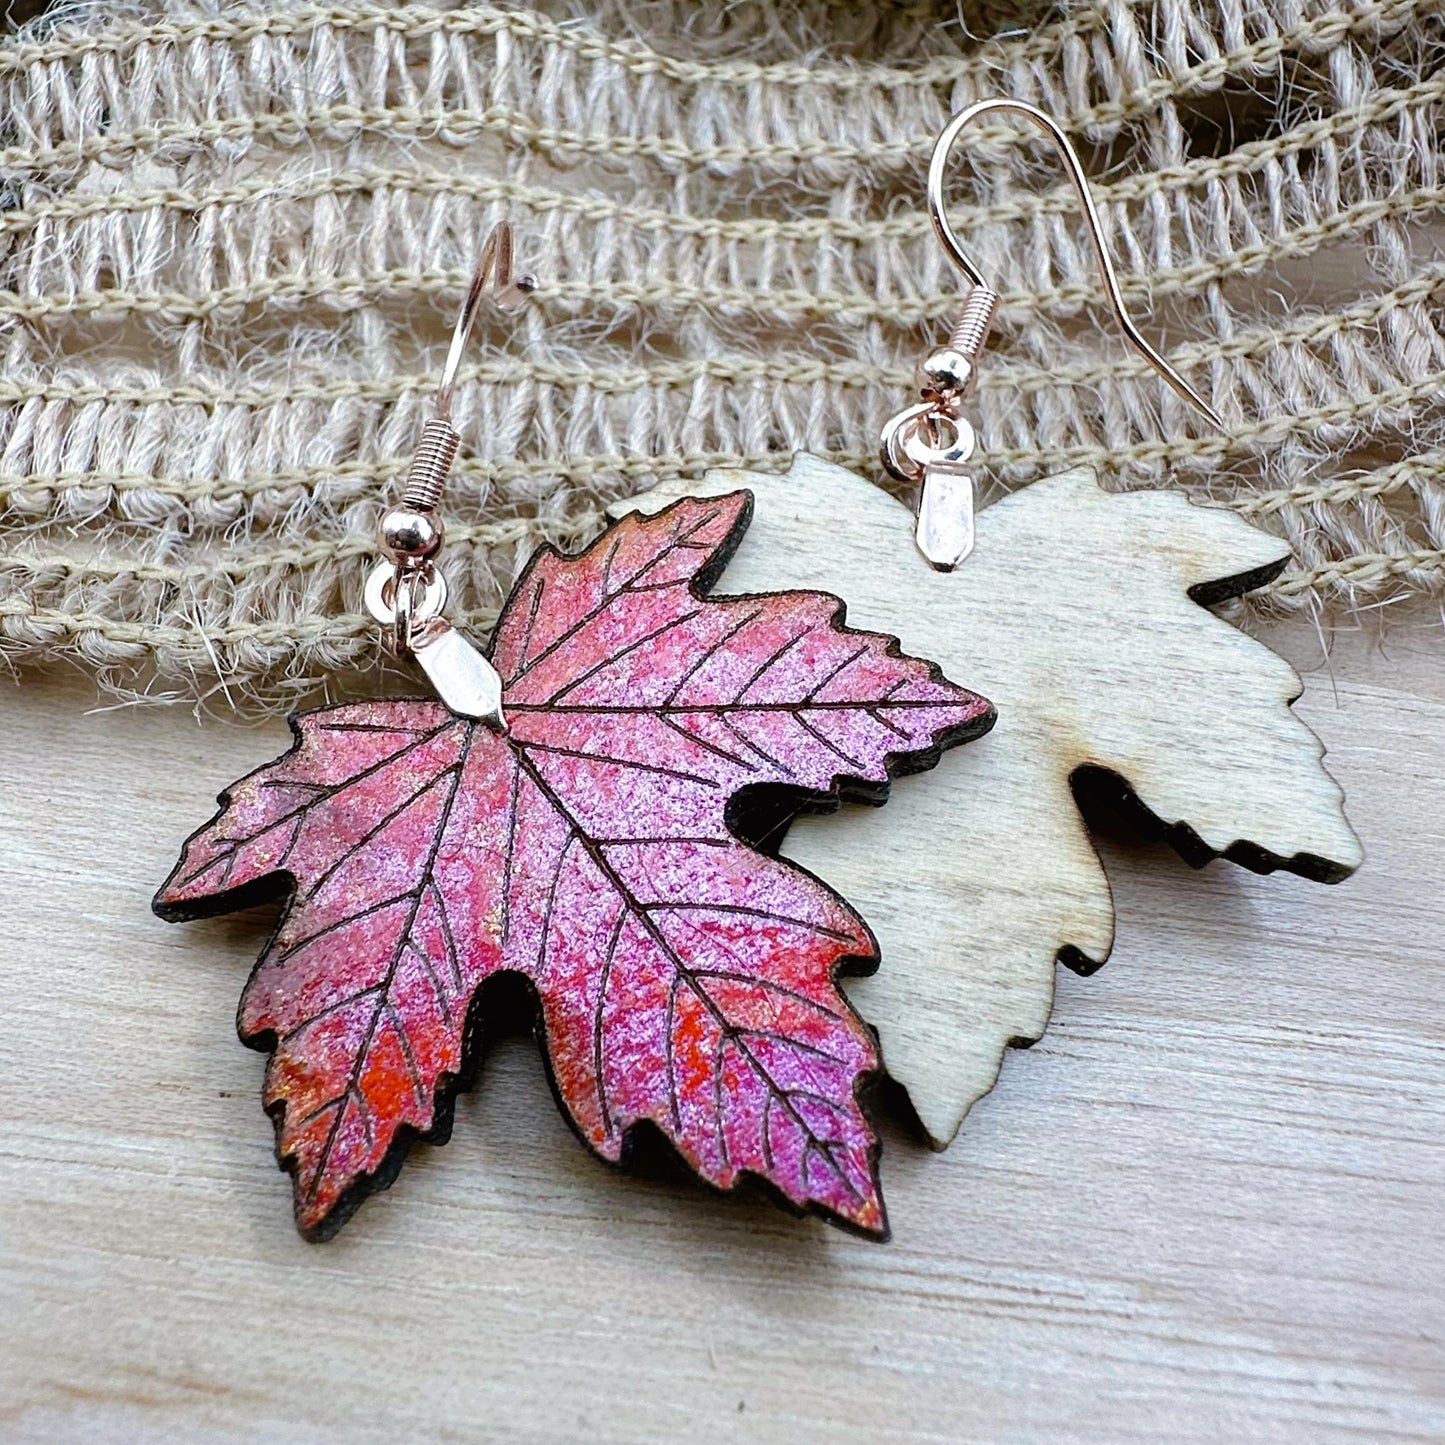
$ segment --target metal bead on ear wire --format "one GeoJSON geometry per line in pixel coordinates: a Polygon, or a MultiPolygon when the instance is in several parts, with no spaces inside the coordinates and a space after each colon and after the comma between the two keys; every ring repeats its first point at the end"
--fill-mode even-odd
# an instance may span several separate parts
{"type": "Polygon", "coordinates": [[[444,529],[440,519],[431,513],[404,506],[387,511],[378,527],[381,546],[396,566],[403,567],[411,563],[430,559],[439,551],[444,537],[444,529]]]}

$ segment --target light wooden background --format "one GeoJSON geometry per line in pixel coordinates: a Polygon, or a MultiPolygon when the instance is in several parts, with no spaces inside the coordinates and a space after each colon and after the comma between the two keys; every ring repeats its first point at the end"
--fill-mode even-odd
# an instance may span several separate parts
{"type": "MultiPolygon", "coordinates": [[[[1194,874],[1165,851],[1112,838],[1104,849],[1121,916],[1115,959],[1089,981],[1062,974],[1054,1025],[1042,1044],[1008,1059],[1001,1084],[943,1156],[887,1129],[884,1173],[896,1240],[872,1246],[752,1199],[720,1199],[681,1180],[620,1176],[587,1157],[556,1112],[530,1040],[510,1040],[492,1053],[445,1149],[417,1149],[394,1189],[369,1201],[334,1243],[309,1247],[296,1237],[257,1094],[264,1060],[236,1042],[232,1013],[262,928],[256,916],[177,928],[153,919],[147,900],[219,787],[285,745],[285,729],[199,724],[184,708],[99,710],[85,683],[32,680],[0,686],[0,860],[7,937],[0,978],[0,1441],[466,1440],[1373,1441],[1445,1439],[1445,651],[1438,618],[1399,617],[1384,652],[1364,633],[1340,634],[1300,709],[1326,740],[1370,857],[1360,875],[1336,890],[1218,865],[1194,874]]],[[[1301,627],[1266,634],[1299,663],[1319,663],[1318,641],[1301,627]]]]}

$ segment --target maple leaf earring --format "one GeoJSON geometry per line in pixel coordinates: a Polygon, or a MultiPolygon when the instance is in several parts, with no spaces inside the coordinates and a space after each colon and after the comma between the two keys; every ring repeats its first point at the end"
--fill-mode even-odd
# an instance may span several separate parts
{"type": "Polygon", "coordinates": [[[1056,960],[1086,974],[1103,964],[1112,946],[1114,913],[1108,884],[1072,793],[1082,780],[1102,785],[1195,866],[1221,855],[1259,872],[1281,869],[1327,883],[1347,877],[1363,857],[1316,738],[1290,709],[1303,684],[1286,661],[1207,610],[1272,580],[1288,563],[1288,546],[1234,515],[1162,490],[1107,494],[1084,466],[1029,485],[974,516],[973,431],[963,414],[998,300],[948,224],[942,190],[949,154],[962,131],[985,114],[1013,114],[1037,124],[1056,144],[1083,205],[1110,302],[1131,341],[1184,399],[1217,422],[1214,411],[1141,336],[1125,310],[1082,166],[1059,125],[1033,105],[995,98],[959,112],[940,135],[929,168],[928,201],[935,232],[973,286],[952,339],[920,368],[921,396],[883,429],[885,468],[921,490],[917,514],[861,476],[803,453],[785,475],[717,470],[699,483],[667,483],[612,510],[653,512],[688,492],[753,491],[757,520],[721,582],[724,590],[803,585],[848,595],[855,622],[885,630],[977,684],[999,707],[999,724],[981,745],[950,755],[926,788],[902,787],[884,813],[825,830],[799,819],[781,851],[850,897],[880,940],[882,967],[849,987],[849,996],[878,1031],[884,1062],[938,1148],[952,1140],[972,1103],[993,1086],[1006,1046],[1039,1038],[1049,1017],[1056,960]],[[829,517],[827,544],[820,544],[816,518],[829,517]]]}
{"type": "Polygon", "coordinates": [[[162,918],[181,921],[283,899],[281,918],[243,992],[237,1024],[244,1042],[270,1053],[263,1092],[302,1233],[317,1240],[335,1231],[368,1192],[391,1182],[412,1139],[446,1140],[455,1090],[467,1079],[481,984],[505,971],[528,979],[539,1001],[539,1031],[559,1102],[579,1134],[603,1158],[620,1160],[635,1125],[655,1127],[704,1179],[723,1189],[753,1174],[785,1201],[879,1238],[887,1234],[874,1135],[857,1096],[878,1065],[873,1037],[837,988],[836,975],[876,965],[876,945],[857,913],[829,887],[764,848],[799,807],[835,809],[842,800],[882,801],[892,775],[934,766],[944,748],[985,732],[992,707],[878,634],[848,629],[836,597],[799,591],[714,599],[707,594],[749,524],[746,490],[621,520],[578,556],[539,548],[514,586],[485,657],[444,620],[437,506],[459,439],[448,417],[457,364],[483,295],[516,303],[530,287],[511,280],[511,235],[500,227],[484,249],[401,506],[381,522],[387,555],[365,588],[393,653],[418,662],[440,697],[326,707],[293,718],[294,748],[221,793],[219,814],[191,838],[153,905],[162,918]]]}

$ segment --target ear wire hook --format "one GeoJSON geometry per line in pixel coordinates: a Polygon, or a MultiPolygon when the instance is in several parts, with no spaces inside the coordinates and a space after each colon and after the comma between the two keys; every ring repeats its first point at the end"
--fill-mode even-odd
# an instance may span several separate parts
{"type": "Polygon", "coordinates": [[[439,381],[435,404],[435,416],[444,421],[450,419],[452,398],[461,360],[471,336],[483,297],[489,292],[492,300],[501,310],[510,312],[521,306],[538,285],[532,274],[513,278],[513,232],[510,223],[502,220],[494,226],[484,242],[460,313],[455,327],[439,381]]]}
{"type": "MultiPolygon", "coordinates": [[[[989,114],[1006,114],[1030,120],[1052,140],[1076,192],[1099,263],[1105,294],[1127,340],[1138,350],[1175,393],[1221,429],[1224,423],[1217,413],[1139,331],[1126,308],[1095,203],[1081,161],[1063,129],[1050,115],[1030,103],[1006,98],[992,98],[978,102],[953,116],[938,137],[930,162],[927,183],[928,206],[933,227],[948,256],[976,287],[988,292],[994,308],[998,295],[988,287],[982,272],[960,242],[947,217],[944,190],[945,175],[953,147],[964,130],[976,120],[989,114]]],[[[974,360],[986,336],[987,322],[970,359],[974,360]]],[[[954,342],[971,340],[971,336],[956,337],[954,342]]]]}
{"type": "Polygon", "coordinates": [[[918,548],[935,568],[949,571],[968,556],[974,545],[974,482],[967,465],[976,444],[975,432],[963,414],[964,402],[975,384],[979,358],[986,343],[1000,298],[957,237],[947,217],[943,182],[952,150],[962,132],[983,115],[1006,114],[1029,119],[1053,140],[1080,202],[1101,271],[1104,291],[1127,339],[1181,398],[1221,428],[1223,420],[1141,334],[1127,311],[1083,165],[1064,131],[1048,114],[1027,102],[995,97],[975,104],[954,115],[937,138],[928,169],[927,200],[932,225],[946,253],[972,284],[948,343],[930,354],[918,368],[919,402],[906,408],[886,423],[881,435],[881,458],[887,471],[900,481],[922,483],[916,530],[918,548]]]}
{"type": "Polygon", "coordinates": [[[516,310],[538,286],[532,275],[513,276],[513,235],[509,222],[498,222],[483,242],[439,378],[433,416],[426,422],[408,474],[400,504],[387,511],[380,523],[379,540],[386,557],[372,572],[365,589],[367,610],[387,627],[387,644],[394,655],[415,657],[452,711],[503,726],[500,683],[489,662],[452,630],[441,615],[447,601],[446,581],[434,563],[445,533],[437,511],[461,438],[451,421],[452,401],[462,359],[485,297],[505,311],[516,310]]]}
{"type": "Polygon", "coordinates": [[[504,312],[517,309],[538,286],[531,274],[513,278],[513,233],[509,222],[501,221],[495,225],[483,243],[453,334],[438,383],[433,416],[423,427],[423,434],[406,483],[402,506],[431,513],[438,506],[452,462],[460,445],[460,436],[450,422],[453,397],[462,358],[471,336],[484,298],[489,296],[504,312]]]}
{"type": "Polygon", "coordinates": [[[531,274],[513,278],[513,233],[508,221],[498,222],[485,239],[455,326],[438,384],[433,416],[424,424],[419,444],[407,476],[400,508],[382,520],[382,544],[399,567],[430,558],[440,545],[440,524],[434,517],[460,443],[460,435],[451,422],[452,400],[463,354],[473,332],[483,299],[489,296],[502,310],[516,310],[538,286],[531,274]],[[404,513],[425,514],[435,534],[431,547],[400,544],[409,541],[419,544],[422,538],[391,537],[387,531],[394,518],[404,513]]]}

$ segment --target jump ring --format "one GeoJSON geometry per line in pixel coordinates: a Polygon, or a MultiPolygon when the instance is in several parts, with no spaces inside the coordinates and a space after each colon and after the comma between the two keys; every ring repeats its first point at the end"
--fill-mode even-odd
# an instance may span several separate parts
{"type": "Polygon", "coordinates": [[[976,441],[975,431],[965,418],[953,415],[931,402],[924,402],[905,409],[890,420],[884,428],[881,438],[881,460],[890,474],[902,481],[919,482],[929,466],[942,464],[957,465],[972,456],[976,441]],[[944,441],[951,432],[952,442],[944,441]]]}
{"type": "Polygon", "coordinates": [[[364,594],[365,607],[373,618],[392,629],[398,652],[409,652],[411,640],[422,625],[441,614],[446,604],[448,591],[446,582],[439,570],[429,564],[417,568],[399,569],[387,560],[379,564],[368,577],[364,594]]]}

